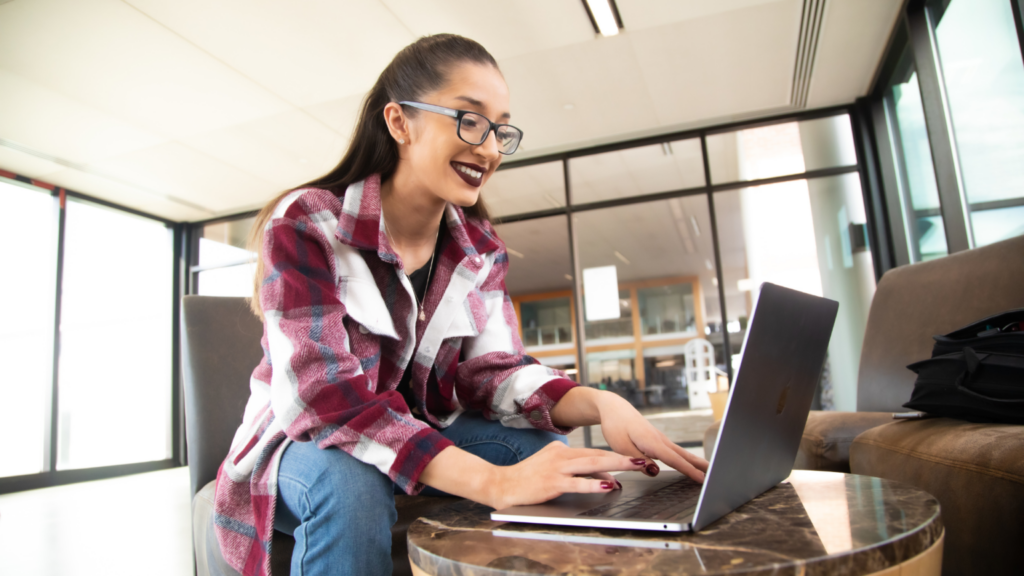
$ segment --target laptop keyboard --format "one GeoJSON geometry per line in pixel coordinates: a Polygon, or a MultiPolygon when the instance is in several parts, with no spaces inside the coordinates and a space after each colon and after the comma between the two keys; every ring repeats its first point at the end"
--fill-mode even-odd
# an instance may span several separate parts
{"type": "Polygon", "coordinates": [[[632,518],[662,520],[670,519],[681,514],[691,512],[696,505],[703,485],[685,477],[678,481],[656,491],[636,498],[622,499],[596,507],[578,514],[578,516],[627,519],[632,518]]]}

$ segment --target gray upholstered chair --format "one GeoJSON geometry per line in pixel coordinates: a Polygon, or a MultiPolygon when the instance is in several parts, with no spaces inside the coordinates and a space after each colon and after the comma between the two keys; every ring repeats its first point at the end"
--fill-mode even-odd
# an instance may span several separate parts
{"type": "MultiPolygon", "coordinates": [[[[262,358],[262,322],[250,311],[245,298],[187,296],[183,299],[182,328],[182,370],[185,395],[186,433],[193,505],[193,542],[198,576],[238,574],[223,561],[213,529],[213,499],[217,470],[228,451],[235,431],[241,422],[244,407],[249,396],[249,377],[262,358]]],[[[412,497],[397,495],[398,522],[392,528],[392,557],[395,574],[411,574],[406,547],[406,531],[412,521],[430,511],[458,500],[453,498],[412,497]]],[[[271,563],[272,575],[287,575],[294,541],[290,536],[275,532],[271,563]]]]}

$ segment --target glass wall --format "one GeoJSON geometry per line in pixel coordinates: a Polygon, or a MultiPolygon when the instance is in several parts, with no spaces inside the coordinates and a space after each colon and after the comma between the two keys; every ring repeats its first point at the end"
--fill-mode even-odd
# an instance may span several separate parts
{"type": "Polygon", "coordinates": [[[718,305],[714,248],[707,197],[702,193],[667,200],[636,203],[618,207],[583,211],[575,215],[584,302],[588,384],[613,391],[645,410],[689,409],[688,384],[683,373],[686,344],[692,340],[707,339],[721,347],[721,318],[718,305]],[[608,304],[590,301],[605,298],[608,304]],[[602,283],[611,283],[610,292],[602,283]]]}
{"type": "Polygon", "coordinates": [[[729,319],[727,327],[733,352],[732,362],[735,370],[745,332],[763,283],[769,282],[841,302],[829,348],[830,381],[822,382],[819,401],[822,408],[856,411],[856,386],[861,346],[871,299],[875,288],[874,271],[870,251],[854,237],[863,232],[866,221],[859,179],[855,173],[841,176],[802,180],[715,193],[716,212],[722,229],[734,230],[727,247],[723,244],[723,261],[727,250],[733,265],[723,269],[729,319]]]}
{"type": "Polygon", "coordinates": [[[907,80],[892,86],[890,95],[896,128],[896,148],[901,160],[899,164],[901,169],[900,182],[903,187],[901,202],[904,210],[905,223],[910,233],[914,261],[928,260],[946,255],[948,251],[940,207],[938,190],[919,86],[916,72],[912,72],[907,80]]]}
{"type": "Polygon", "coordinates": [[[79,468],[168,459],[171,455],[171,391],[173,275],[173,238],[171,228],[164,223],[70,198],[67,203],[60,331],[58,445],[58,469],[79,468]]]}
{"type": "MultiPolygon", "coordinates": [[[[574,378],[578,373],[575,341],[575,308],[572,296],[573,282],[567,219],[562,215],[495,225],[496,231],[505,243],[509,256],[509,269],[506,279],[506,285],[520,320],[520,333],[526,350],[543,364],[567,371],[574,378]]],[[[559,177],[561,173],[561,163],[557,163],[559,177]]]]}
{"type": "Polygon", "coordinates": [[[975,246],[981,246],[1024,233],[1024,171],[1020,168],[1024,160],[1024,67],[1010,2],[1003,0],[952,0],[936,26],[936,40],[941,62],[964,188],[969,206],[975,246]]]}
{"type": "Polygon", "coordinates": [[[3,179],[0,183],[0,200],[8,217],[0,228],[0,246],[7,275],[0,285],[0,300],[6,303],[4,321],[0,323],[0,363],[4,368],[4,376],[0,382],[0,470],[0,477],[40,473],[44,468],[50,392],[53,383],[52,376],[54,337],[54,321],[57,225],[57,201],[49,191],[3,179]]]}
{"type": "Polygon", "coordinates": [[[897,265],[939,258],[949,253],[989,244],[1024,234],[1024,121],[1024,62],[1020,29],[1015,26],[1014,10],[1020,10],[1020,3],[1001,0],[930,0],[906,4],[880,68],[879,83],[865,108],[875,132],[881,179],[880,201],[887,206],[897,265]]]}

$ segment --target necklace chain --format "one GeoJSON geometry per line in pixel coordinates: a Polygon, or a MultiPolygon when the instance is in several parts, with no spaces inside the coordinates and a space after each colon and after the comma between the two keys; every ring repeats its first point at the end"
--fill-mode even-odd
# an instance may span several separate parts
{"type": "MultiPolygon", "coordinates": [[[[435,240],[433,244],[431,255],[428,265],[428,274],[423,296],[419,300],[419,313],[418,317],[421,322],[426,320],[424,305],[426,293],[429,289],[432,273],[433,263],[436,251],[437,240],[439,236],[440,226],[435,236],[435,240]]],[[[397,246],[388,228],[382,211],[381,216],[381,220],[383,224],[385,233],[393,249],[397,250],[397,246]]]]}

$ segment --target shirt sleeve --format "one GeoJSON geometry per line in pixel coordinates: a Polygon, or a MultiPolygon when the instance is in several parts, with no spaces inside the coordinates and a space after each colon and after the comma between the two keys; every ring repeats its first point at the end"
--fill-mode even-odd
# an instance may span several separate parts
{"type": "Polygon", "coordinates": [[[565,373],[542,365],[526,353],[518,332],[518,320],[504,281],[508,266],[507,254],[503,245],[495,253],[487,256],[493,259],[493,264],[479,289],[486,312],[486,323],[479,335],[463,340],[464,361],[460,363],[456,375],[456,389],[460,402],[468,408],[481,410],[488,419],[499,420],[506,426],[520,428],[531,427],[566,435],[575,428],[556,426],[551,419],[551,409],[568,391],[577,386],[565,373]]]}
{"type": "Polygon", "coordinates": [[[326,233],[309,218],[288,218],[298,209],[293,206],[280,218],[273,219],[266,229],[263,246],[264,276],[259,296],[267,327],[268,353],[272,369],[270,392],[274,417],[287,437],[295,441],[313,441],[322,449],[334,446],[377,468],[411,495],[424,488],[417,480],[426,466],[441,450],[453,444],[426,424],[414,418],[400,394],[394,391],[376,394],[376,385],[364,374],[359,357],[353,354],[344,322],[346,306],[339,300],[334,270],[334,251],[342,248],[333,235],[326,233]]]}

